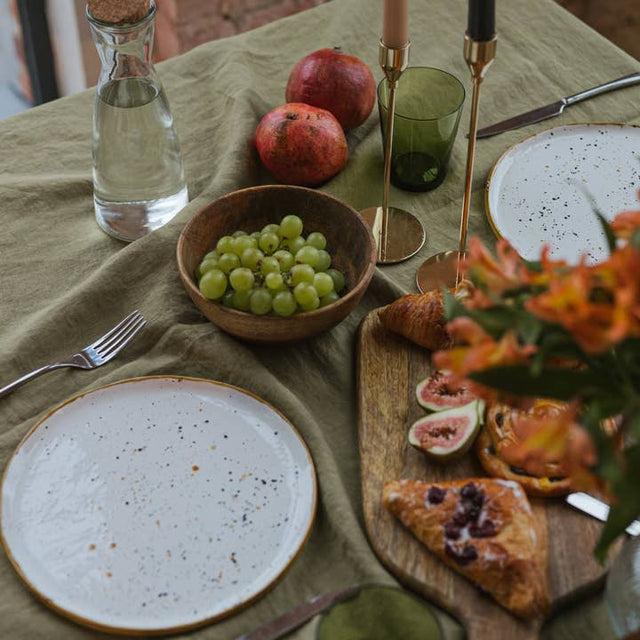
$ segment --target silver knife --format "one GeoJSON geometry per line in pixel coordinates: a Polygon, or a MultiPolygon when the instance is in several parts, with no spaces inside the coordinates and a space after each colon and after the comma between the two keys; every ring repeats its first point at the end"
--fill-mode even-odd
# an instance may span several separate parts
{"type": "MultiPolygon", "coordinates": [[[[609,506],[602,501],[586,493],[581,492],[578,492],[567,495],[566,500],[569,505],[602,521],[606,521],[609,513],[609,506]]],[[[640,535],[640,521],[634,520],[626,529],[627,533],[632,536],[636,536],[640,535]]]]}
{"type": "Polygon", "coordinates": [[[561,99],[553,103],[508,119],[488,127],[478,130],[476,135],[478,139],[492,136],[507,131],[522,127],[560,115],[566,107],[600,94],[640,83],[640,71],[604,84],[561,99]]]}

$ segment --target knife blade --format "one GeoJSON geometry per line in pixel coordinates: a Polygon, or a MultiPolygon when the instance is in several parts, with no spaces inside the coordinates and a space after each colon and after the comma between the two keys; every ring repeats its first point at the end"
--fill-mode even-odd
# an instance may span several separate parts
{"type": "Polygon", "coordinates": [[[322,612],[340,600],[349,598],[360,590],[361,585],[353,585],[335,590],[316,597],[301,605],[289,611],[249,633],[236,638],[236,640],[275,640],[303,625],[314,616],[322,612]]]}
{"type": "MultiPolygon", "coordinates": [[[[581,492],[578,492],[567,495],[566,502],[573,507],[604,522],[608,518],[609,507],[606,503],[586,493],[581,492]]],[[[640,521],[635,520],[626,528],[626,532],[632,536],[636,536],[640,535],[640,521]]]]}
{"type": "Polygon", "coordinates": [[[477,131],[476,137],[479,139],[488,137],[511,130],[526,126],[560,115],[566,107],[600,94],[640,83],[640,72],[636,72],[598,86],[564,98],[552,103],[521,114],[477,131]]]}

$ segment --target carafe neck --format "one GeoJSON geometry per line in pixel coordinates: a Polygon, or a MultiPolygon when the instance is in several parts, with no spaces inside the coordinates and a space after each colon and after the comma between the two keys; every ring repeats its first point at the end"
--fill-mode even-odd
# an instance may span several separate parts
{"type": "Polygon", "coordinates": [[[110,81],[126,78],[149,78],[153,80],[155,76],[155,71],[151,58],[153,46],[154,26],[156,7],[152,0],[149,13],[141,20],[135,23],[127,24],[116,24],[103,22],[93,17],[87,7],[87,14],[96,48],[102,64],[100,76],[98,83],[99,87],[110,81]]]}

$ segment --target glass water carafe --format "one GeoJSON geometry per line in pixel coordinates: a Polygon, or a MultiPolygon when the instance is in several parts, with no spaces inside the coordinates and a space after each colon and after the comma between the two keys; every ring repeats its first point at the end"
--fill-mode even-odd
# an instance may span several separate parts
{"type": "Polygon", "coordinates": [[[145,18],[133,24],[115,24],[102,22],[93,17],[87,7],[87,14],[102,67],[97,87],[93,124],[93,175],[95,216],[100,227],[109,234],[124,241],[132,241],[167,223],[188,203],[188,197],[180,148],[168,102],[151,60],[156,6],[152,1],[150,11],[145,18]]]}

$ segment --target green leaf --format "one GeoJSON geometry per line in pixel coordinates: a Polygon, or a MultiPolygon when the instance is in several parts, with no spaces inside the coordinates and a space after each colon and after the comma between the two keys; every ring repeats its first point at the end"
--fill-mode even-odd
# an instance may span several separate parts
{"type": "Polygon", "coordinates": [[[542,333],[544,328],[544,324],[540,319],[524,310],[517,310],[515,315],[518,331],[518,336],[524,344],[536,344],[542,333]]]}
{"type": "Polygon", "coordinates": [[[606,239],[610,254],[616,249],[616,240],[612,230],[610,224],[597,208],[595,199],[591,194],[586,187],[576,181],[572,181],[573,185],[579,189],[590,203],[600,223],[606,239]]]}
{"type": "Polygon", "coordinates": [[[527,260],[521,257],[522,262],[528,270],[534,273],[542,273],[543,269],[542,262],[538,260],[534,261],[527,260]]]}
{"type": "Polygon", "coordinates": [[[476,322],[490,335],[495,339],[499,338],[510,329],[518,327],[517,322],[518,317],[514,309],[503,305],[496,305],[496,306],[481,310],[468,310],[468,316],[476,322]]]}
{"type": "Polygon", "coordinates": [[[616,486],[622,473],[613,439],[601,428],[601,421],[619,412],[619,408],[612,405],[608,399],[596,398],[589,402],[580,417],[580,423],[592,437],[597,453],[597,462],[594,472],[612,486],[616,486]]]}
{"type": "Polygon", "coordinates": [[[616,239],[610,224],[604,216],[596,208],[595,213],[601,225],[603,231],[605,235],[610,253],[613,253],[616,247],[616,239]]]}
{"type": "Polygon", "coordinates": [[[464,304],[449,291],[447,290],[443,290],[443,306],[445,318],[450,322],[452,320],[457,317],[463,316],[467,316],[469,313],[464,304]]]}
{"type": "Polygon", "coordinates": [[[576,397],[584,397],[603,387],[606,383],[598,376],[588,371],[582,371],[551,368],[541,368],[539,375],[534,375],[529,366],[519,365],[517,366],[495,367],[487,370],[470,374],[470,378],[489,387],[517,396],[542,397],[566,401],[576,397]]]}
{"type": "Polygon", "coordinates": [[[611,507],[608,518],[602,530],[601,535],[594,552],[599,561],[603,562],[610,546],[618,537],[624,533],[626,527],[636,518],[640,515],[640,492],[638,488],[640,484],[640,445],[635,445],[625,450],[624,455],[625,461],[624,470],[616,484],[613,488],[613,492],[617,500],[611,507]]]}

